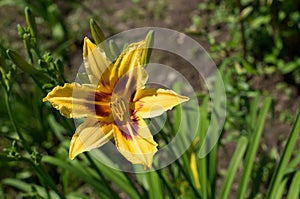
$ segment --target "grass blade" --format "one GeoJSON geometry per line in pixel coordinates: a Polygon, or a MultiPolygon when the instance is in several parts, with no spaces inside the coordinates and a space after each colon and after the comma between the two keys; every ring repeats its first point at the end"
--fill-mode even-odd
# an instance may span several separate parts
{"type": "Polygon", "coordinates": [[[245,195],[248,183],[249,183],[251,173],[253,166],[253,164],[258,147],[260,139],[264,126],[268,111],[271,105],[272,99],[268,96],[264,101],[258,118],[257,125],[257,126],[254,132],[251,136],[252,136],[249,141],[248,147],[244,164],[244,169],[240,183],[238,190],[237,197],[238,199],[242,199],[246,198],[245,195]]]}
{"type": "Polygon", "coordinates": [[[287,199],[297,199],[299,198],[300,186],[300,171],[298,171],[294,176],[288,193],[287,199]]]}
{"type": "MultiPolygon", "coordinates": [[[[200,185],[201,189],[200,189],[203,199],[208,199],[209,197],[209,195],[211,195],[209,190],[207,190],[211,187],[206,185],[208,185],[207,166],[207,156],[203,156],[205,157],[199,159],[199,174],[200,185]]],[[[209,98],[207,95],[203,100],[202,104],[200,108],[200,113],[199,132],[200,146],[202,146],[209,123],[208,118],[208,106],[209,98]]]]}
{"type": "Polygon", "coordinates": [[[274,197],[273,199],[280,199],[284,198],[281,196],[283,196],[287,181],[287,177],[279,186],[277,190],[275,191],[273,192],[275,192],[274,197]]]}
{"type": "Polygon", "coordinates": [[[94,187],[98,194],[105,198],[109,198],[107,197],[111,195],[110,194],[101,184],[101,183],[92,176],[88,175],[88,173],[84,172],[80,169],[76,167],[74,167],[74,165],[69,164],[66,162],[57,158],[50,156],[44,156],[42,160],[47,163],[58,166],[59,167],[68,170],[74,174],[75,175],[76,175],[87,183],[94,187]]]}
{"type": "MultiPolygon", "coordinates": [[[[103,174],[106,177],[119,187],[121,190],[128,194],[129,197],[133,199],[139,199],[140,197],[140,195],[138,191],[130,180],[126,176],[127,175],[120,171],[119,171],[109,168],[103,164],[98,161],[94,161],[96,165],[103,174]]],[[[97,160],[96,158],[95,160],[97,160]]]]}
{"type": "MultiPolygon", "coordinates": [[[[29,184],[21,180],[9,178],[5,178],[7,179],[3,179],[2,182],[3,184],[11,186],[16,188],[26,193],[30,193],[34,191],[35,190],[39,196],[40,196],[43,198],[47,198],[48,194],[44,187],[36,185],[37,184],[29,184]]],[[[61,197],[54,192],[55,191],[50,191],[49,196],[52,199],[60,199],[61,197]]]]}
{"type": "Polygon", "coordinates": [[[271,180],[271,182],[267,192],[266,199],[270,199],[275,197],[275,190],[279,187],[282,180],[287,167],[295,145],[300,132],[300,109],[299,109],[294,123],[290,133],[284,149],[283,150],[279,163],[276,168],[271,180]]]}
{"type": "Polygon", "coordinates": [[[292,159],[288,166],[290,168],[295,168],[300,162],[300,153],[294,155],[296,155],[293,159],[293,161],[292,159]]]}
{"type": "Polygon", "coordinates": [[[149,198],[152,199],[163,199],[163,192],[160,180],[158,174],[155,172],[148,172],[146,175],[149,187],[149,198]]]}
{"type": "Polygon", "coordinates": [[[221,190],[220,199],[224,199],[228,198],[228,195],[234,179],[235,178],[238,167],[242,161],[243,156],[246,149],[248,140],[247,139],[246,137],[242,136],[239,140],[233,156],[230,162],[229,168],[226,175],[224,182],[224,183],[221,190]]]}

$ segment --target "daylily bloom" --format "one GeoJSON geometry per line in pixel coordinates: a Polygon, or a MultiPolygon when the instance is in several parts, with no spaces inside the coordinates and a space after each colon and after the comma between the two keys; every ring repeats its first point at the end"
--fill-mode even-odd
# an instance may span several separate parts
{"type": "Polygon", "coordinates": [[[157,150],[157,144],[153,139],[153,137],[143,118],[149,118],[157,116],[179,104],[188,100],[187,97],[179,95],[172,90],[160,89],[148,89],[145,85],[149,75],[141,65],[141,56],[145,47],[145,40],[130,44],[121,54],[114,63],[108,59],[102,49],[94,44],[87,38],[85,38],[83,50],[84,66],[90,82],[89,84],[67,83],[63,86],[56,86],[43,100],[51,103],[54,108],[58,109],[63,116],[70,118],[80,118],[85,117],[85,121],[77,128],[75,133],[72,138],[70,146],[69,155],[70,159],[74,159],[79,154],[86,151],[100,147],[112,138],[114,138],[117,149],[127,160],[134,164],[142,164],[146,167],[151,168],[153,157],[157,150]]]}

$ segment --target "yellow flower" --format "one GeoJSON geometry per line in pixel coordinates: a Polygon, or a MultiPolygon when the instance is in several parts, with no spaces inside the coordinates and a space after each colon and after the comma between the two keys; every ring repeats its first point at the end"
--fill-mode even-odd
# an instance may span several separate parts
{"type": "Polygon", "coordinates": [[[130,44],[122,53],[114,63],[110,62],[103,51],[85,37],[83,50],[84,64],[85,69],[90,81],[90,84],[66,83],[63,87],[59,86],[55,87],[43,100],[51,103],[54,108],[58,109],[63,116],[70,118],[79,118],[86,117],[85,121],[77,128],[75,133],[72,138],[70,146],[69,155],[70,159],[74,159],[78,154],[101,146],[114,137],[116,148],[127,160],[134,164],[143,164],[147,169],[151,167],[153,157],[157,150],[157,145],[143,118],[149,118],[161,115],[164,112],[189,99],[187,97],[179,95],[173,91],[162,89],[146,89],[145,84],[148,78],[148,74],[141,65],[141,56],[145,47],[145,41],[130,44]]]}

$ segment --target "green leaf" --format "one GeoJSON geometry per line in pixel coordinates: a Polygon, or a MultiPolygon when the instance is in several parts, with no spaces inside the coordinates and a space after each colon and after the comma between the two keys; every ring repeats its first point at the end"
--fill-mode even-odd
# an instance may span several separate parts
{"type": "Polygon", "coordinates": [[[295,168],[300,162],[300,153],[295,154],[295,157],[293,159],[293,161],[292,159],[288,166],[290,168],[295,168]]]}
{"type": "Polygon", "coordinates": [[[238,190],[237,197],[239,199],[243,199],[247,197],[245,196],[248,183],[249,183],[251,172],[254,164],[255,156],[256,153],[259,145],[260,138],[262,134],[264,126],[268,111],[271,105],[272,99],[268,96],[264,101],[258,119],[256,123],[256,127],[254,131],[249,140],[249,142],[245,159],[244,165],[244,169],[240,183],[238,190]]]}
{"type": "MultiPolygon", "coordinates": [[[[208,156],[204,156],[204,157],[199,159],[199,172],[200,188],[201,186],[200,190],[202,194],[203,199],[208,199],[211,194],[210,186],[208,186],[209,178],[208,180],[207,169],[208,156]]],[[[208,117],[209,111],[208,109],[209,97],[210,96],[206,95],[202,102],[200,109],[200,113],[199,128],[200,128],[199,132],[200,146],[202,146],[204,141],[204,140],[207,130],[209,124],[208,117]]]]}
{"type": "Polygon", "coordinates": [[[245,8],[241,11],[240,15],[240,19],[243,20],[250,15],[250,14],[253,10],[253,7],[251,6],[249,6],[245,8]]]}
{"type": "MultiPolygon", "coordinates": [[[[30,193],[35,189],[38,195],[39,195],[43,198],[47,198],[48,194],[44,187],[36,185],[37,184],[29,184],[17,179],[7,178],[2,180],[2,183],[16,188],[26,193],[30,193]]],[[[53,199],[60,199],[60,198],[54,191],[50,191],[50,198],[53,199]]]]}
{"type": "Polygon", "coordinates": [[[287,177],[286,180],[285,178],[283,182],[281,182],[281,183],[276,191],[273,192],[275,192],[274,197],[273,199],[282,199],[283,197],[284,192],[286,185],[287,181],[287,177]]]}
{"type": "Polygon", "coordinates": [[[280,69],[283,74],[286,74],[298,69],[299,67],[300,69],[300,64],[299,64],[296,62],[287,62],[289,63],[285,63],[284,66],[285,67],[280,68],[280,69]]]}
{"type": "Polygon", "coordinates": [[[111,54],[112,54],[113,60],[116,60],[120,54],[121,53],[120,50],[114,40],[109,40],[109,46],[111,54]]]}
{"type": "Polygon", "coordinates": [[[287,199],[297,199],[299,198],[300,186],[300,171],[298,171],[294,176],[291,184],[289,190],[287,197],[287,199]]]}
{"type": "Polygon", "coordinates": [[[96,179],[87,172],[85,171],[89,170],[85,168],[81,168],[75,165],[75,166],[68,163],[67,162],[54,157],[48,156],[43,156],[42,161],[50,164],[55,165],[61,168],[69,171],[89,184],[93,187],[94,187],[98,194],[103,197],[108,198],[109,198],[110,194],[101,184],[101,181],[98,179],[96,179]]]}
{"type": "Polygon", "coordinates": [[[271,19],[271,16],[258,16],[260,17],[256,17],[251,23],[252,24],[250,24],[253,29],[257,29],[261,27],[263,25],[269,24],[271,19]]]}
{"type": "Polygon", "coordinates": [[[267,194],[266,199],[271,199],[275,197],[276,190],[278,189],[282,181],[285,172],[287,168],[288,164],[293,152],[296,142],[300,132],[300,109],[299,109],[290,133],[285,146],[281,155],[279,163],[276,168],[273,174],[270,185],[269,186],[267,194]]]}
{"type": "Polygon", "coordinates": [[[26,192],[30,192],[31,190],[31,185],[26,183],[22,181],[17,179],[7,178],[5,179],[4,179],[0,182],[3,184],[11,186],[16,188],[22,191],[26,192]]]}
{"type": "Polygon", "coordinates": [[[127,193],[130,198],[135,199],[139,199],[140,197],[138,191],[129,180],[128,176],[126,177],[127,174],[124,173],[110,168],[106,166],[98,161],[95,161],[95,163],[99,169],[103,174],[106,177],[115,184],[122,190],[126,193],[127,193]]]}
{"type": "Polygon", "coordinates": [[[242,136],[239,140],[236,148],[232,158],[230,162],[229,168],[226,175],[223,185],[221,190],[220,199],[227,199],[230,191],[230,189],[233,183],[233,181],[236,176],[237,171],[238,167],[242,161],[243,156],[246,149],[248,140],[247,139],[246,137],[242,136]]]}
{"type": "Polygon", "coordinates": [[[152,199],[164,199],[164,190],[163,192],[159,176],[158,175],[156,172],[150,172],[146,173],[146,174],[149,187],[149,198],[152,199]]]}
{"type": "Polygon", "coordinates": [[[7,50],[7,54],[13,63],[23,71],[27,73],[32,76],[33,79],[40,85],[51,82],[50,81],[50,77],[35,68],[25,60],[16,52],[12,50],[7,50]]]}
{"type": "Polygon", "coordinates": [[[0,48],[0,68],[3,68],[4,71],[7,72],[9,68],[8,67],[6,63],[4,55],[3,56],[2,52],[0,48]]]}
{"type": "Polygon", "coordinates": [[[7,54],[8,56],[14,64],[18,67],[23,71],[33,76],[36,75],[40,74],[41,72],[39,71],[30,64],[25,60],[15,51],[11,50],[7,50],[7,54]]]}

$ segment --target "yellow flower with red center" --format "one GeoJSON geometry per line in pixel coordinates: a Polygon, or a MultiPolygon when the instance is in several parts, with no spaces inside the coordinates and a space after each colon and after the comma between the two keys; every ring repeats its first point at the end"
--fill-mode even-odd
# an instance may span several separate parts
{"type": "Polygon", "coordinates": [[[127,160],[134,164],[143,164],[147,169],[151,167],[154,154],[157,152],[157,144],[153,139],[153,137],[143,118],[149,118],[157,116],[179,104],[188,100],[187,97],[179,95],[172,90],[160,89],[149,89],[144,86],[149,76],[141,64],[142,53],[146,49],[144,40],[139,42],[130,44],[121,54],[113,64],[107,57],[104,52],[87,38],[85,38],[83,50],[84,66],[90,82],[89,84],[67,83],[63,86],[56,86],[43,100],[51,103],[54,108],[58,109],[63,116],[70,118],[86,118],[84,122],[77,128],[75,133],[72,138],[69,153],[70,159],[74,159],[80,153],[100,147],[112,138],[114,138],[117,149],[127,160]]]}

